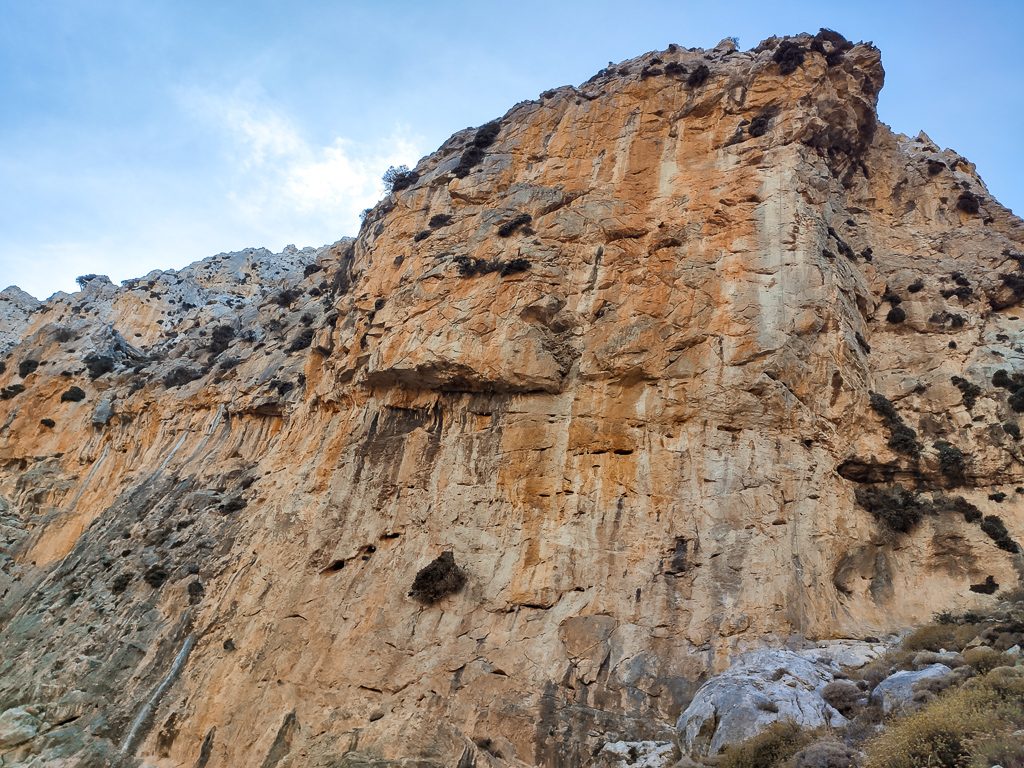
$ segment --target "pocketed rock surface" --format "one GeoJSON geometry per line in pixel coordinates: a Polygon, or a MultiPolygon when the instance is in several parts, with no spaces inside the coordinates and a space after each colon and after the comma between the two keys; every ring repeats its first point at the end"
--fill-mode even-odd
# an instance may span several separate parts
{"type": "Polygon", "coordinates": [[[671,743],[674,723],[704,681],[738,654],[791,640],[868,639],[993,600],[991,584],[1015,587],[1021,568],[1023,459],[1009,389],[992,386],[995,371],[1021,372],[1024,224],[991,197],[970,161],[928,139],[894,135],[875,115],[883,73],[878,49],[798,36],[740,52],[728,41],[709,51],[675,48],[643,56],[511,108],[494,136],[471,128],[456,134],[368,214],[358,236],[318,250],[246,250],[114,286],[102,276],[83,276],[82,291],[38,303],[14,289],[0,295],[0,712],[24,706],[39,723],[35,737],[5,748],[4,765],[291,766],[586,766],[607,758],[606,743],[671,743]],[[930,500],[956,497],[1006,526],[1002,540],[946,504],[896,532],[856,502],[857,489],[886,493],[895,482],[930,500]],[[418,571],[447,551],[467,577],[461,591],[427,604],[408,596],[418,571]],[[883,417],[869,406],[870,391],[885,396],[922,446],[920,456],[894,452],[883,417]],[[783,42],[803,49],[804,61],[786,75],[775,58],[783,42]]]}

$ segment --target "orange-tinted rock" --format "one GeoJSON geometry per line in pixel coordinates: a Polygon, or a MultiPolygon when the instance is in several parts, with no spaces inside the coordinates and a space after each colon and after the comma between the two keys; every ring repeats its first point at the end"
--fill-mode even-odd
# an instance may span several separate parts
{"type": "Polygon", "coordinates": [[[81,749],[134,752],[152,765],[309,765],[370,763],[587,765],[606,741],[671,739],[673,722],[708,672],[726,667],[731,654],[800,636],[812,639],[880,635],[989,598],[968,589],[988,576],[1012,586],[1018,560],[957,511],[924,516],[908,534],[894,534],[854,501],[856,487],[881,481],[962,497],[1024,539],[1022,450],[1000,425],[1017,419],[991,375],[1024,368],[1014,344],[1023,324],[1004,274],[1017,274],[1024,224],[990,197],[969,162],[927,139],[893,135],[874,115],[883,74],[877,49],[857,44],[834,64],[808,50],[802,68],[781,76],[772,38],[751,52],[670,50],[624,63],[576,88],[564,87],[512,108],[468,175],[455,174],[475,135],[463,130],[416,167],[420,178],[370,211],[359,236],[317,251],[230,254],[118,288],[97,280],[20,318],[0,386],[16,383],[22,358],[45,361],[0,408],[0,486],[10,561],[0,583],[0,658],[11,659],[0,707],[51,703],[83,690],[81,749]],[[467,573],[466,587],[431,606],[407,595],[417,572],[446,550],[467,573]],[[925,448],[919,459],[893,452],[881,416],[868,406],[871,390],[885,395],[925,448]],[[943,472],[938,439],[963,451],[962,480],[943,472]],[[154,698],[188,637],[196,642],[176,677],[154,698]],[[85,355],[112,357],[114,370],[90,380],[85,355]],[[953,375],[982,388],[971,411],[953,375]],[[982,200],[977,215],[956,208],[966,190],[982,200]],[[895,294],[906,316],[900,324],[885,321],[895,294]],[[212,346],[215,327],[234,331],[224,350],[212,346]],[[71,384],[88,394],[81,402],[59,402],[71,384]],[[710,77],[691,88],[687,75],[703,63],[710,77]],[[132,724],[150,699],[153,713],[132,733],[132,724]],[[94,423],[100,401],[110,403],[110,419],[94,423]]]}

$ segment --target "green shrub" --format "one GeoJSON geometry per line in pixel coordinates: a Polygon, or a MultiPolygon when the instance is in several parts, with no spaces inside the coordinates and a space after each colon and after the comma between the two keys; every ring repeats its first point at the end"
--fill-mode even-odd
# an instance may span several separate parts
{"type": "Polygon", "coordinates": [[[815,741],[818,733],[804,730],[795,721],[787,720],[774,722],[764,731],[736,745],[728,746],[722,754],[717,768],[775,768],[815,741]]]}
{"type": "Polygon", "coordinates": [[[312,328],[304,328],[301,332],[291,343],[287,348],[285,352],[292,353],[297,352],[307,348],[311,345],[315,332],[312,328]]]}
{"type": "Polygon", "coordinates": [[[1007,422],[1002,425],[1004,431],[1014,439],[1019,441],[1022,436],[1019,426],[1015,423],[1007,422]]]}
{"type": "Polygon", "coordinates": [[[115,594],[120,594],[124,592],[133,578],[131,574],[126,572],[123,572],[115,577],[111,584],[110,590],[115,594]]]}
{"type": "Polygon", "coordinates": [[[1009,405],[1016,413],[1024,413],[1024,387],[1019,388],[1011,394],[1008,400],[1009,405]]]}
{"type": "Polygon", "coordinates": [[[211,334],[211,343],[207,346],[212,357],[216,357],[226,351],[235,335],[235,329],[229,325],[219,325],[214,328],[211,334]]]}
{"type": "Polygon", "coordinates": [[[790,40],[784,40],[780,44],[773,57],[773,61],[780,66],[780,75],[788,75],[796,71],[804,62],[806,53],[804,48],[799,44],[790,40]]]}
{"type": "Polygon", "coordinates": [[[21,378],[25,378],[35,372],[39,366],[39,362],[35,360],[27,359],[20,362],[18,371],[21,378]]]}
{"type": "Polygon", "coordinates": [[[52,428],[55,427],[56,423],[53,419],[48,418],[44,418],[40,420],[40,424],[48,428],[52,428]]]}
{"type": "Polygon", "coordinates": [[[886,318],[887,322],[894,324],[899,324],[904,322],[906,318],[906,311],[900,306],[894,306],[888,311],[886,318]]]}
{"type": "Polygon", "coordinates": [[[689,74],[687,78],[687,85],[691,88],[697,88],[703,85],[708,79],[710,75],[710,70],[708,66],[704,64],[700,64],[691,72],[689,74]]]}

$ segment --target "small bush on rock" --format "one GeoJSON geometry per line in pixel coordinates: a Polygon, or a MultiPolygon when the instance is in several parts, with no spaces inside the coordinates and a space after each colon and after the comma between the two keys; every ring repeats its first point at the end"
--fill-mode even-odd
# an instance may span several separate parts
{"type": "Polygon", "coordinates": [[[208,347],[209,351],[212,356],[218,356],[223,353],[227,349],[235,335],[235,330],[232,326],[226,325],[219,325],[214,328],[211,334],[211,342],[208,347]]]}
{"type": "Polygon", "coordinates": [[[202,378],[203,374],[199,371],[183,366],[178,366],[164,376],[162,381],[165,388],[174,388],[179,387],[197,379],[202,378]]]}
{"type": "Polygon", "coordinates": [[[793,73],[804,63],[806,53],[804,48],[796,42],[789,40],[784,40],[779,46],[774,55],[773,60],[780,68],[780,74],[785,76],[793,73]]]}
{"type": "Polygon", "coordinates": [[[993,515],[986,515],[981,524],[982,531],[994,541],[999,548],[1011,553],[1016,553],[1020,551],[1019,545],[1011,539],[1005,525],[999,516],[993,515]]]}
{"type": "Polygon", "coordinates": [[[312,328],[305,328],[291,343],[286,349],[286,352],[290,354],[306,349],[311,345],[315,332],[312,328]]]}
{"type": "Polygon", "coordinates": [[[76,386],[72,386],[61,395],[60,402],[78,402],[85,399],[86,395],[82,389],[76,386]]]}
{"type": "Polygon", "coordinates": [[[890,432],[889,446],[893,451],[914,457],[919,456],[923,447],[917,439],[917,433],[902,420],[891,401],[878,393],[870,392],[870,406],[883,417],[883,422],[890,432]]]}
{"type": "Polygon", "coordinates": [[[980,387],[959,376],[953,376],[950,381],[962,392],[964,405],[969,410],[973,409],[978,397],[983,393],[980,387]]]}
{"type": "Polygon", "coordinates": [[[40,420],[40,424],[48,428],[52,428],[55,427],[56,423],[53,419],[48,418],[44,418],[40,420]]]}
{"type": "Polygon", "coordinates": [[[687,76],[687,85],[692,88],[697,88],[703,85],[708,79],[710,75],[710,70],[706,64],[700,64],[687,76]]]}
{"type": "Polygon", "coordinates": [[[497,233],[499,237],[506,238],[512,235],[521,227],[528,224],[533,220],[531,214],[521,214],[504,223],[498,228],[497,233]]]}
{"type": "Polygon", "coordinates": [[[980,199],[970,191],[965,191],[959,195],[956,208],[968,214],[977,214],[980,210],[980,199]]]}
{"type": "Polygon", "coordinates": [[[428,226],[432,229],[443,227],[449,224],[453,217],[448,214],[437,214],[432,216],[428,222],[428,226]]]}
{"type": "Polygon", "coordinates": [[[904,322],[906,318],[906,311],[900,306],[894,306],[888,311],[886,318],[887,322],[894,324],[899,324],[904,322]]]}
{"type": "Polygon", "coordinates": [[[114,370],[115,362],[112,357],[90,353],[84,359],[90,378],[94,380],[99,377],[114,370]]]}
{"type": "Polygon", "coordinates": [[[35,372],[39,366],[39,362],[35,360],[27,359],[20,362],[18,371],[20,377],[25,378],[35,372]]]}
{"type": "Polygon", "coordinates": [[[858,504],[893,531],[907,533],[918,523],[925,512],[929,510],[922,503],[917,494],[898,483],[890,487],[878,486],[860,486],[855,489],[855,497],[858,504]]]}
{"type": "Polygon", "coordinates": [[[433,604],[445,597],[460,591],[465,585],[467,578],[463,570],[456,565],[452,551],[442,552],[440,556],[418,572],[415,578],[409,595],[418,601],[425,604],[433,604]]]}
{"type": "Polygon", "coordinates": [[[165,566],[157,564],[150,567],[146,572],[144,578],[147,584],[156,589],[160,588],[168,579],[170,574],[165,566]]]}
{"type": "Polygon", "coordinates": [[[937,451],[938,458],[940,463],[940,470],[944,476],[958,482],[963,480],[966,466],[963,452],[957,447],[946,441],[939,440],[934,442],[933,446],[937,451]]]}

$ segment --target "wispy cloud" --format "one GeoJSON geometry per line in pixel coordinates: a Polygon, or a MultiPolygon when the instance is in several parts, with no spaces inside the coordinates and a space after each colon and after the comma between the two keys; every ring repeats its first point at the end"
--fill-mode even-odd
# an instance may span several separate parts
{"type": "Polygon", "coordinates": [[[220,133],[224,140],[227,198],[231,214],[266,240],[269,246],[287,242],[318,245],[358,230],[360,212],[380,199],[384,189],[380,178],[390,165],[413,165],[422,153],[421,140],[399,125],[390,135],[368,145],[337,137],[327,146],[318,146],[306,140],[293,120],[251,85],[227,94],[193,89],[180,94],[183,106],[195,117],[220,133]]]}

